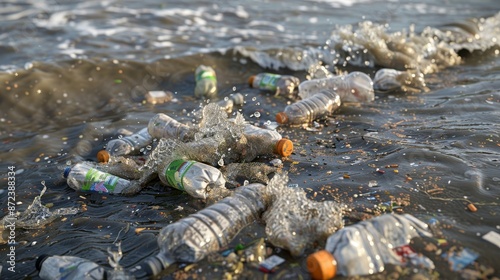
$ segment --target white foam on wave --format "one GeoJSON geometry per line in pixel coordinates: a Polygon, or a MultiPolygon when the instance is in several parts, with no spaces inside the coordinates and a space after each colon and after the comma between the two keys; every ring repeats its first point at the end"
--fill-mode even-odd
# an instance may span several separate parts
{"type": "Polygon", "coordinates": [[[348,7],[353,6],[353,5],[362,3],[369,2],[369,0],[307,0],[308,2],[325,3],[335,8],[348,7]]]}

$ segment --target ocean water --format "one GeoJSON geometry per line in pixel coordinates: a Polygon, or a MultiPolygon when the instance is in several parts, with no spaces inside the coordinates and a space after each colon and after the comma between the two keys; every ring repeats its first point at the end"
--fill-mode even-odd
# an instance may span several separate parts
{"type": "MultiPolygon", "coordinates": [[[[497,258],[500,249],[482,238],[488,231],[500,232],[499,208],[500,198],[500,133],[498,108],[500,100],[500,10],[496,0],[468,1],[353,0],[261,1],[96,1],[9,0],[0,2],[0,169],[2,189],[0,196],[1,216],[8,214],[8,181],[10,166],[15,170],[16,211],[23,211],[43,189],[42,180],[48,186],[41,202],[59,207],[80,207],[85,210],[36,229],[16,230],[16,273],[7,271],[8,246],[0,245],[1,279],[38,278],[34,262],[40,254],[73,255],[91,259],[107,265],[107,248],[116,240],[121,240],[124,256],[121,263],[127,269],[157,252],[156,235],[158,229],[203,208],[203,203],[173,189],[153,184],[136,196],[124,197],[74,192],[61,177],[64,167],[83,160],[96,160],[95,155],[108,141],[124,134],[121,130],[138,131],[157,113],[162,112],[186,123],[193,122],[192,111],[201,107],[204,101],[194,98],[194,71],[199,64],[212,66],[216,70],[220,100],[234,92],[244,93],[246,102],[239,110],[247,120],[258,122],[274,121],[275,114],[294,101],[249,88],[247,78],[259,72],[292,74],[304,80],[328,71],[335,73],[362,71],[373,77],[379,68],[417,71],[425,81],[425,88],[409,84],[406,91],[377,92],[374,102],[362,104],[345,104],[328,120],[317,127],[279,127],[278,131],[295,143],[295,151],[285,163],[291,183],[307,190],[312,200],[336,200],[353,209],[372,209],[391,200],[402,199],[410,203],[399,209],[427,221],[433,217],[442,223],[446,238],[479,253],[477,264],[493,267],[497,278],[500,274],[497,258]],[[172,102],[154,105],[144,102],[144,94],[151,90],[170,90],[176,95],[172,102]],[[356,194],[378,191],[373,201],[356,194]],[[477,213],[466,210],[469,202],[477,206],[477,213]],[[133,229],[142,227],[150,229],[138,235],[133,229]]],[[[292,258],[277,248],[274,253],[287,259],[287,264],[268,278],[309,279],[304,258],[292,258]]],[[[189,272],[221,279],[223,268],[214,271],[214,265],[205,260],[189,272]]],[[[242,232],[235,242],[249,242],[263,235],[262,224],[256,224],[242,232]]],[[[460,278],[462,274],[438,264],[436,270],[444,280],[460,278]]],[[[178,278],[183,269],[176,266],[164,275],[165,279],[178,278]]],[[[252,279],[264,278],[264,273],[248,268],[252,279]]]]}

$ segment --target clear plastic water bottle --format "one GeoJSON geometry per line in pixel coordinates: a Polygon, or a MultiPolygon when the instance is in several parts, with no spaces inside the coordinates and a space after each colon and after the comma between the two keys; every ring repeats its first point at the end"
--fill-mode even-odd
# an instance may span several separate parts
{"type": "Polygon", "coordinates": [[[304,99],[292,104],[288,105],[283,112],[278,113],[276,116],[276,121],[280,124],[287,124],[291,125],[306,124],[312,123],[315,119],[324,119],[336,110],[341,104],[340,96],[333,90],[329,89],[330,90],[323,90],[315,94],[308,98],[304,99]]]}
{"type": "Polygon", "coordinates": [[[259,73],[259,74],[251,76],[248,81],[250,87],[273,92],[277,95],[281,95],[289,97],[292,97],[295,90],[298,86],[300,82],[299,78],[293,76],[287,75],[283,75],[268,73],[259,73]]]}
{"type": "Polygon", "coordinates": [[[141,149],[145,147],[152,142],[152,136],[148,132],[148,128],[144,128],[136,133],[116,139],[114,139],[108,142],[105,150],[112,156],[119,156],[131,154],[133,152],[137,152],[141,149]]]}
{"type": "Polygon", "coordinates": [[[191,160],[175,159],[177,160],[168,160],[158,163],[158,175],[162,183],[175,188],[186,192],[193,197],[198,198],[206,199],[210,196],[210,192],[218,188],[225,189],[225,185],[226,181],[220,170],[212,166],[206,164],[191,160]]]}
{"type": "Polygon", "coordinates": [[[389,214],[385,214],[341,229],[335,233],[328,237],[325,249],[312,254],[307,259],[307,267],[313,279],[331,279],[337,274],[348,276],[367,275],[382,272],[385,268],[385,264],[389,264],[402,265],[401,257],[397,255],[394,249],[409,244],[411,239],[418,236],[431,236],[425,223],[408,214],[401,215],[389,214]]]}
{"type": "Polygon", "coordinates": [[[308,98],[324,89],[332,90],[339,95],[342,102],[368,102],[374,100],[373,80],[367,74],[356,71],[344,76],[337,76],[326,78],[309,80],[303,82],[298,86],[299,92],[299,96],[303,99],[308,98]]]}
{"type": "Polygon", "coordinates": [[[217,96],[217,81],[216,74],[213,68],[209,66],[201,65],[195,70],[195,78],[196,84],[194,93],[197,98],[201,98],[212,99],[217,96]]]}
{"type": "Polygon", "coordinates": [[[163,113],[159,113],[150,119],[147,129],[149,134],[154,138],[160,139],[161,138],[174,138],[178,139],[182,141],[192,141],[194,137],[195,129],[179,122],[173,118],[163,113]]]}
{"type": "Polygon", "coordinates": [[[127,180],[99,170],[95,168],[96,166],[86,162],[82,162],[74,165],[74,166],[65,168],[63,175],[67,180],[68,185],[75,190],[80,191],[89,191],[113,194],[130,194],[140,191],[140,182],[127,180]]]}
{"type": "Polygon", "coordinates": [[[246,154],[246,161],[251,161],[258,156],[265,155],[269,155],[276,154],[281,156],[286,157],[290,156],[293,151],[293,142],[288,139],[283,139],[280,133],[275,130],[273,130],[262,128],[249,124],[245,124],[244,128],[243,133],[247,139],[248,147],[245,152],[246,154]]]}
{"type": "Polygon", "coordinates": [[[243,228],[259,219],[269,204],[269,199],[265,192],[266,186],[261,184],[250,184],[239,188],[231,195],[206,208],[163,228],[158,236],[160,251],[157,255],[147,259],[141,264],[130,270],[137,279],[156,275],[175,262],[198,262],[209,254],[225,248],[243,228]]]}
{"type": "Polygon", "coordinates": [[[36,262],[36,267],[39,272],[39,278],[46,280],[61,280],[63,279],[68,280],[91,279],[106,279],[106,270],[101,265],[83,258],[72,256],[58,256],[40,255],[36,262]]]}

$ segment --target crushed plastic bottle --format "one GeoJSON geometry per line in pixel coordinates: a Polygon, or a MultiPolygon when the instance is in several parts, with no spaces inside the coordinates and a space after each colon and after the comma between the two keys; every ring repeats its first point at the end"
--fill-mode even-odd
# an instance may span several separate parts
{"type": "Polygon", "coordinates": [[[427,92],[429,89],[426,85],[423,74],[415,70],[399,71],[394,69],[382,68],[376,72],[373,82],[374,84],[374,89],[379,92],[390,92],[398,90],[401,90],[405,92],[412,92],[417,93],[423,91],[427,92]]]}
{"type": "Polygon", "coordinates": [[[0,228],[4,229],[9,227],[15,224],[15,228],[32,229],[40,228],[53,221],[59,217],[66,215],[72,215],[78,213],[79,209],[74,207],[64,208],[60,208],[52,211],[41,203],[41,198],[44,194],[47,188],[44,181],[40,182],[44,187],[41,192],[40,195],[35,197],[32,203],[28,206],[26,210],[21,213],[17,212],[14,218],[13,216],[7,215],[0,221],[0,228]]]}
{"type": "Polygon", "coordinates": [[[122,256],[122,252],[119,243],[117,252],[113,252],[108,248],[109,255],[108,260],[113,269],[108,269],[90,260],[74,256],[52,256],[45,254],[40,255],[37,259],[35,266],[39,272],[39,277],[44,280],[63,280],[96,279],[125,280],[133,280],[135,278],[122,268],[119,264],[119,262],[122,256]]]}
{"type": "Polygon", "coordinates": [[[133,152],[138,152],[152,142],[152,136],[148,132],[148,128],[144,128],[136,133],[116,139],[114,139],[108,142],[105,149],[110,155],[115,156],[119,156],[131,154],[133,152]]]}
{"type": "Polygon", "coordinates": [[[340,230],[328,237],[325,249],[312,254],[307,259],[307,266],[313,279],[331,279],[337,274],[348,276],[368,275],[384,271],[386,264],[403,265],[402,261],[395,251],[396,248],[409,244],[411,239],[418,236],[431,236],[425,223],[408,214],[399,215],[393,214],[386,214],[381,216],[346,227],[340,230]]]}
{"type": "Polygon", "coordinates": [[[173,118],[163,113],[159,113],[150,119],[147,129],[149,134],[154,138],[160,139],[161,138],[174,138],[178,139],[182,141],[192,141],[194,138],[194,134],[196,131],[196,129],[188,126],[179,122],[173,118]]]}
{"type": "Polygon", "coordinates": [[[366,74],[362,72],[355,71],[347,75],[328,77],[330,78],[315,79],[302,82],[298,87],[299,91],[299,95],[302,99],[306,99],[319,92],[325,89],[333,91],[339,95],[342,102],[369,102],[374,100],[373,80],[366,74]]]}
{"type": "Polygon", "coordinates": [[[83,258],[72,256],[57,256],[59,255],[52,256],[44,254],[39,256],[36,262],[36,267],[39,272],[39,278],[46,280],[68,280],[91,279],[106,279],[106,270],[101,265],[83,258]]]}
{"type": "Polygon", "coordinates": [[[211,195],[210,192],[214,189],[225,189],[225,185],[226,181],[220,170],[212,166],[206,164],[191,160],[178,159],[172,160],[167,159],[158,164],[158,175],[162,183],[175,188],[186,192],[193,197],[198,198],[206,199],[211,195]]]}
{"type": "Polygon", "coordinates": [[[286,106],[284,112],[279,112],[276,116],[276,121],[280,124],[296,125],[303,124],[311,124],[314,120],[326,118],[336,110],[341,104],[341,97],[332,90],[323,90],[307,98],[286,106]]]}
{"type": "Polygon", "coordinates": [[[138,192],[144,186],[144,182],[141,180],[135,180],[131,181],[97,169],[95,165],[89,162],[82,162],[74,165],[74,166],[65,168],[63,175],[67,180],[68,185],[75,190],[80,191],[89,191],[113,194],[133,194],[138,192]]]}
{"type": "Polygon", "coordinates": [[[194,93],[197,98],[201,98],[212,99],[217,96],[217,81],[216,74],[213,68],[209,66],[201,65],[195,70],[195,78],[196,84],[195,88],[194,93]]]}
{"type": "Polygon", "coordinates": [[[250,87],[273,92],[277,95],[280,95],[288,97],[292,97],[295,90],[298,86],[300,82],[299,78],[293,76],[287,75],[283,75],[268,73],[259,73],[259,74],[251,76],[248,81],[250,87]]]}
{"type": "Polygon", "coordinates": [[[265,230],[269,241],[275,246],[286,249],[290,252],[292,256],[298,256],[302,255],[305,249],[310,247],[317,242],[322,243],[334,232],[343,227],[343,218],[342,208],[338,203],[331,201],[317,202],[307,198],[305,192],[300,188],[291,188],[287,186],[288,178],[287,173],[277,173],[268,184],[267,190],[271,198],[271,204],[262,217],[266,224],[265,230]]]}
{"type": "Polygon", "coordinates": [[[156,256],[148,258],[141,264],[135,267],[131,271],[136,278],[140,279],[160,274],[167,267],[176,262],[197,262],[204,258],[210,253],[216,252],[226,247],[243,228],[257,220],[266,209],[269,204],[269,198],[265,192],[265,185],[259,184],[250,184],[235,190],[233,195],[229,196],[210,206],[163,228],[158,236],[160,251],[156,256]]]}

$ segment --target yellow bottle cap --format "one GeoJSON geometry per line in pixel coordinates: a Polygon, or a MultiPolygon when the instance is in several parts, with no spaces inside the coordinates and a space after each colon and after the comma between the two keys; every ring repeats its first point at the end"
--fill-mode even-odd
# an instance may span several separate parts
{"type": "Polygon", "coordinates": [[[249,86],[252,87],[253,87],[253,83],[255,78],[255,75],[253,75],[249,77],[248,82],[249,86]]]}
{"type": "Polygon", "coordinates": [[[337,264],[332,254],[325,250],[321,250],[308,256],[306,262],[308,270],[310,273],[312,278],[318,280],[318,279],[325,280],[334,278],[336,274],[337,264]]]}
{"type": "Polygon", "coordinates": [[[280,112],[276,114],[276,121],[280,124],[286,124],[288,121],[288,117],[285,112],[280,112]]]}
{"type": "Polygon", "coordinates": [[[98,162],[102,163],[106,163],[109,162],[110,156],[110,155],[106,150],[102,150],[97,153],[97,158],[98,162]]]}
{"type": "Polygon", "coordinates": [[[284,157],[287,157],[291,155],[293,151],[293,143],[291,140],[287,139],[280,139],[276,144],[275,148],[275,152],[280,155],[284,157]]]}

